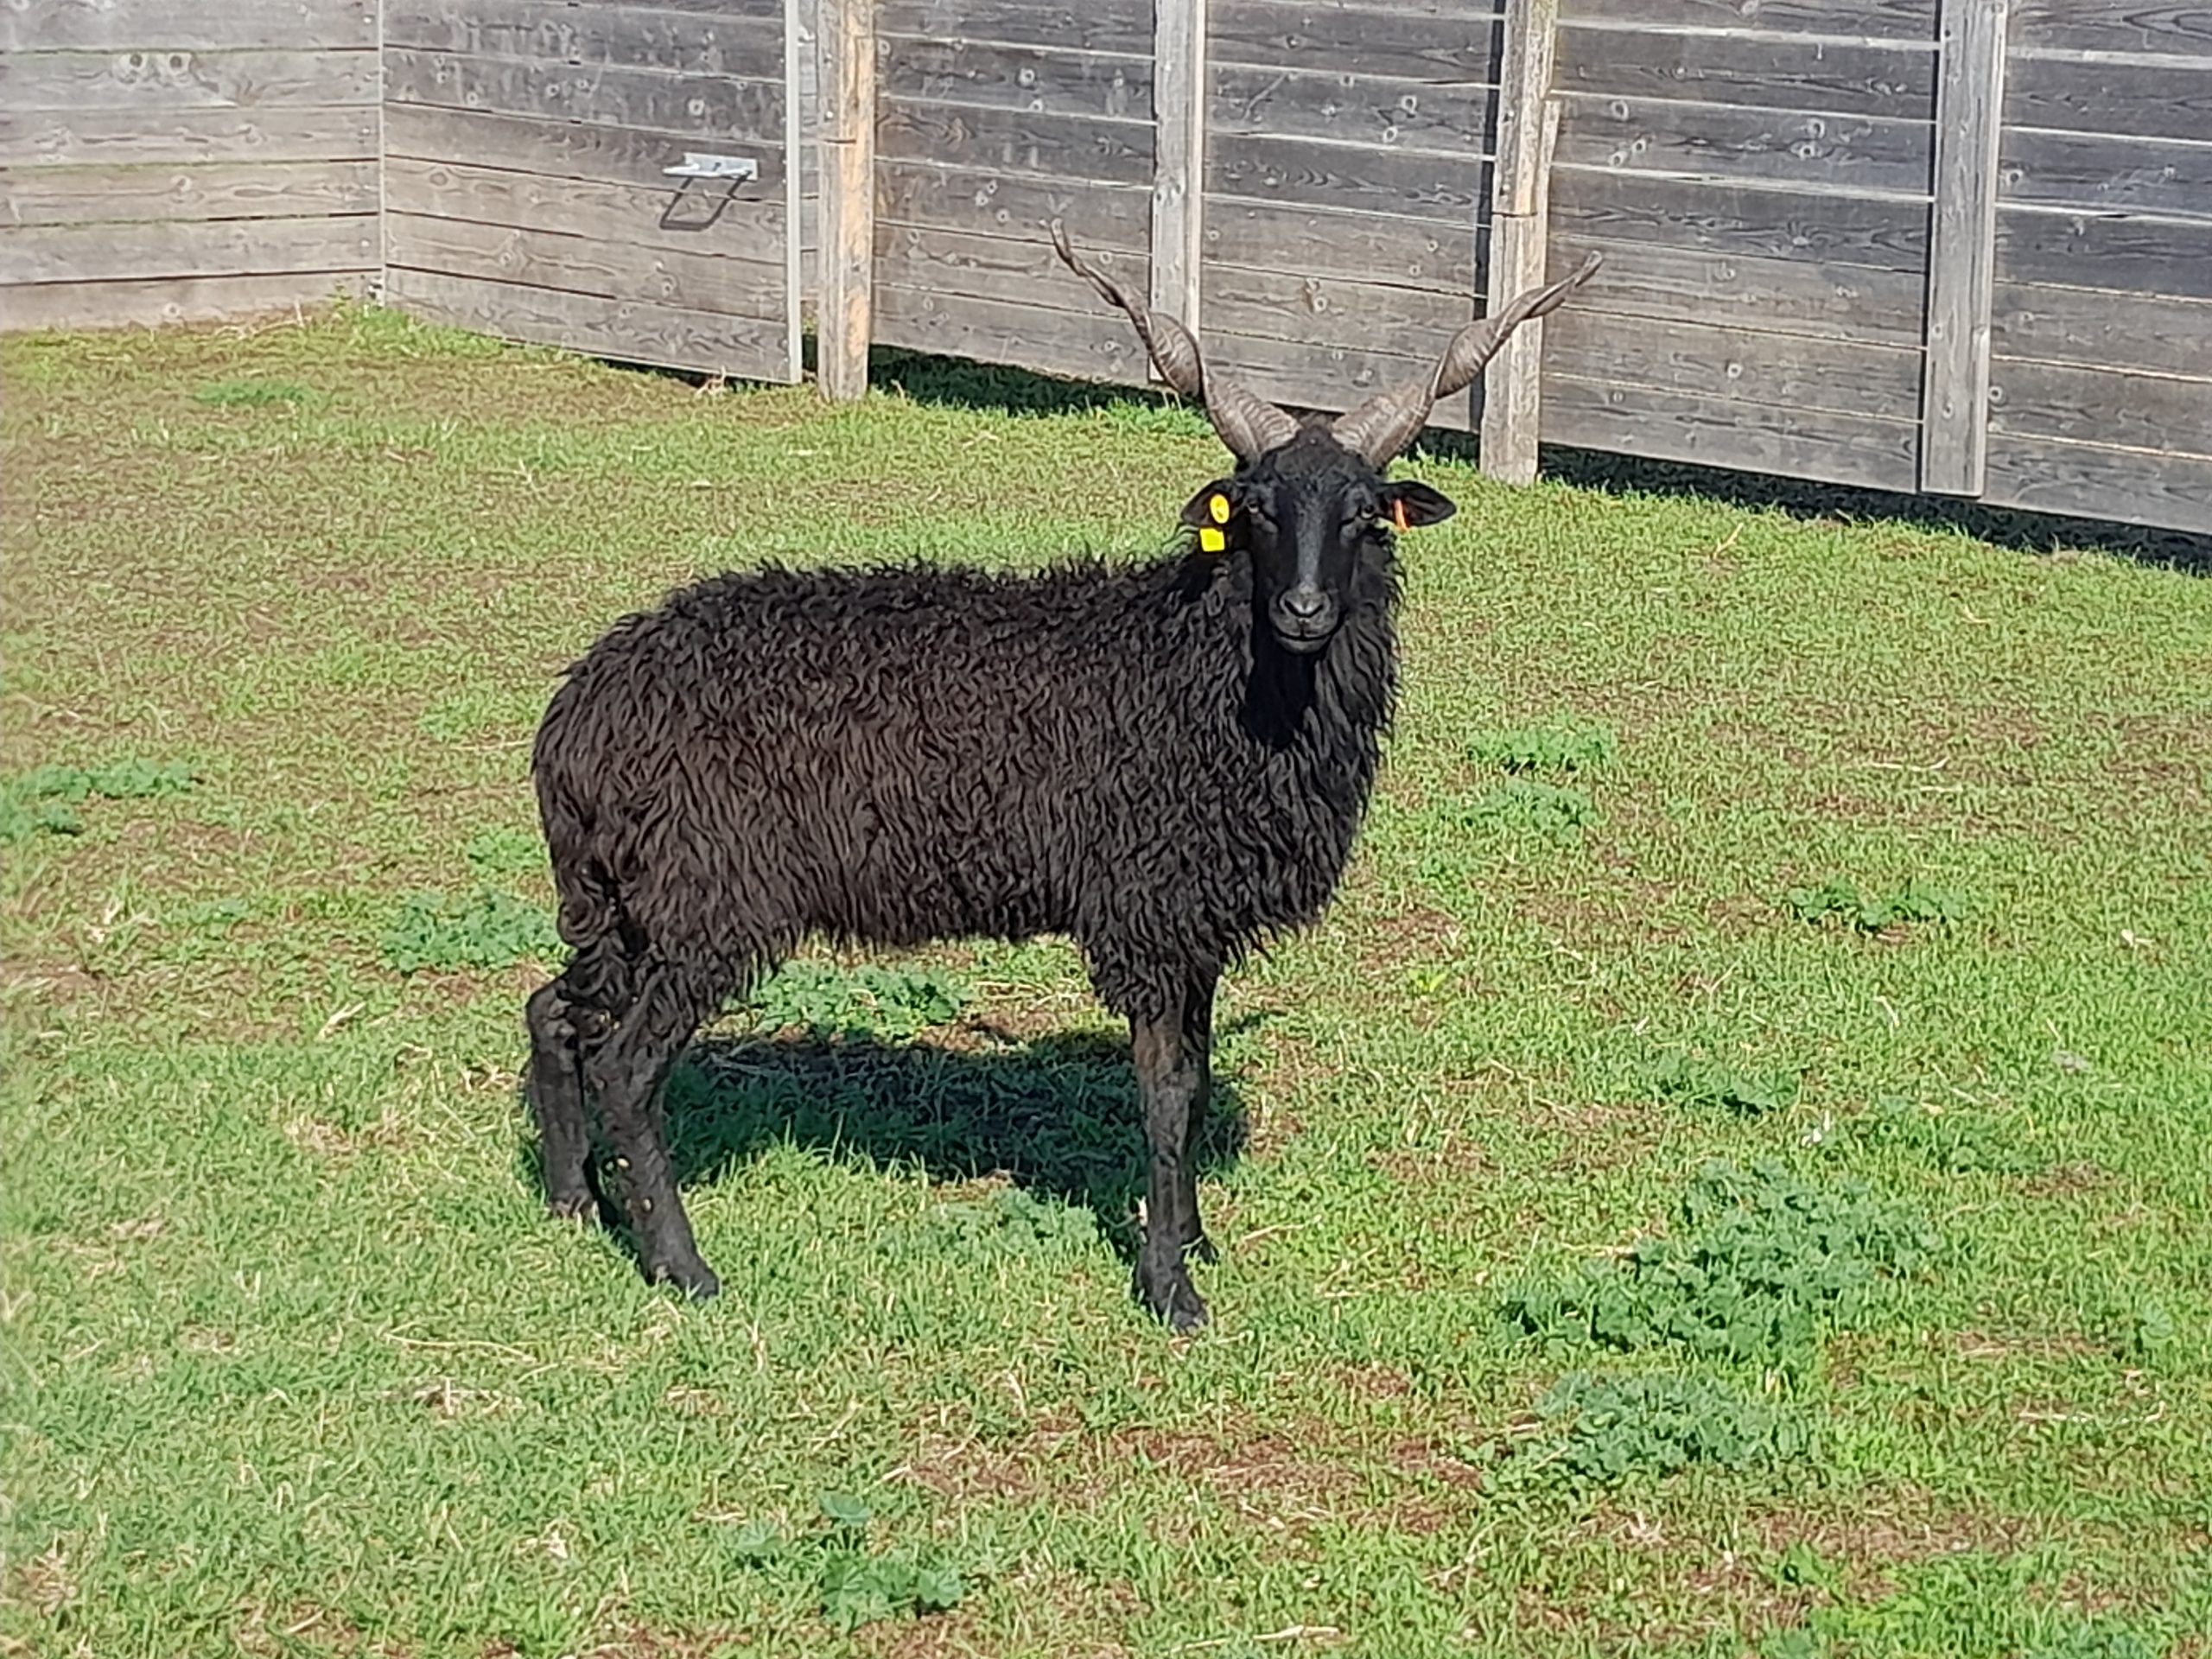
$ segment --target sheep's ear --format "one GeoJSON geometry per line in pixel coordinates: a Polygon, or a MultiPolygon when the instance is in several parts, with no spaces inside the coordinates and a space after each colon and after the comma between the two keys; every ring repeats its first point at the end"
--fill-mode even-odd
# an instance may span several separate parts
{"type": "Polygon", "coordinates": [[[1185,525],[1197,529],[1198,548],[1204,552],[1216,554],[1226,552],[1236,533],[1238,506],[1227,480],[1217,480],[1199,491],[1185,505],[1179,518],[1185,525]]]}
{"type": "Polygon", "coordinates": [[[1388,483],[1384,487],[1382,517],[1399,530],[1427,526],[1441,522],[1456,512],[1456,504],[1436,490],[1418,482],[1409,480],[1388,483]]]}

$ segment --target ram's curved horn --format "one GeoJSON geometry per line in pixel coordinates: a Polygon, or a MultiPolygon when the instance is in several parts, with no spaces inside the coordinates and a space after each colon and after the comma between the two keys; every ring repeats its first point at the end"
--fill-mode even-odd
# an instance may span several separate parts
{"type": "Polygon", "coordinates": [[[1078,260],[1071,249],[1062,223],[1055,219],[1050,226],[1053,247],[1063,262],[1087,281],[1106,299],[1128,315],[1164,379],[1180,395],[1200,402],[1225,446],[1242,461],[1250,461],[1294,437],[1299,424],[1288,413],[1236,383],[1207,373],[1198,346],[1186,328],[1170,315],[1153,310],[1119,281],[1078,260]]]}
{"type": "Polygon", "coordinates": [[[1524,321],[1552,311],[1597,270],[1603,256],[1593,251],[1573,274],[1557,283],[1518,295],[1499,311],[1460,328],[1447,346],[1433,377],[1383,391],[1333,421],[1331,429],[1339,442],[1379,469],[1407,448],[1424,428],[1435,402],[1469,386],[1516,327],[1524,321]]]}

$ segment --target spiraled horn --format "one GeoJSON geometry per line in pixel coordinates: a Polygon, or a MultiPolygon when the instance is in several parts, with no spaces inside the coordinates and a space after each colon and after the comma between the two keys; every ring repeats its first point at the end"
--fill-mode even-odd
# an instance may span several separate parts
{"type": "Polygon", "coordinates": [[[1225,446],[1241,461],[1249,462],[1294,437],[1299,429],[1294,416],[1239,385],[1207,373],[1198,346],[1188,331],[1173,317],[1153,310],[1119,281],[1078,260],[1071,249],[1062,222],[1055,218],[1050,227],[1053,247],[1062,261],[1092,284],[1101,296],[1128,315],[1164,379],[1180,395],[1200,402],[1225,446]]]}
{"type": "Polygon", "coordinates": [[[1554,310],[1573,289],[1584,284],[1600,265],[1602,255],[1592,251],[1573,274],[1557,283],[1518,295],[1499,311],[1461,327],[1447,346],[1433,377],[1380,393],[1334,421],[1331,429],[1340,443],[1380,469],[1412,443],[1425,426],[1435,402],[1468,387],[1520,323],[1554,310]]]}

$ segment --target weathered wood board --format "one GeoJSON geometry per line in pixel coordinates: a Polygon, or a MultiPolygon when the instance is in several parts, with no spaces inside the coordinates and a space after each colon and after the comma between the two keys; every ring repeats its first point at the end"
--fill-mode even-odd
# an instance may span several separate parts
{"type": "Polygon", "coordinates": [[[1987,499],[1996,505],[2212,534],[2212,459],[2113,446],[1993,433],[1989,444],[1987,499]]]}
{"type": "Polygon", "coordinates": [[[1833,37],[1867,36],[1911,41],[1933,40],[1939,0],[1562,0],[1561,22],[1601,23],[1637,29],[1657,26],[1681,29],[1730,29],[1751,22],[1763,30],[1792,31],[1833,37]]]}
{"type": "Polygon", "coordinates": [[[0,288],[0,329],[90,329],[209,322],[286,314],[325,305],[341,295],[358,296],[368,290],[372,276],[366,271],[321,271],[189,277],[110,278],[92,284],[70,282],[0,288]]]}
{"type": "Polygon", "coordinates": [[[1844,38],[1810,39],[1777,28],[1770,7],[1760,8],[1753,27],[1684,28],[1659,15],[1651,21],[1666,28],[1584,27],[1583,7],[1566,0],[1560,21],[1555,86],[1565,94],[1675,100],[1694,105],[1730,105],[1777,111],[1925,121],[1932,118],[1936,61],[1932,29],[1923,38],[1867,39],[1862,29],[1847,29],[1844,38]]]}
{"type": "Polygon", "coordinates": [[[1667,391],[1546,372],[1543,409],[1547,441],[1591,448],[1859,486],[1904,491],[1914,488],[1920,427],[1914,418],[1891,419],[1748,404],[1735,398],[1667,391]]]}
{"type": "Polygon", "coordinates": [[[317,215],[371,219],[379,211],[379,168],[372,160],[323,162],[268,162],[27,168],[0,165],[0,225],[54,225],[310,218],[317,215]]]}
{"type": "Polygon", "coordinates": [[[527,284],[492,281],[395,265],[388,274],[388,296],[404,309],[424,318],[521,341],[560,346],[616,360],[712,374],[731,374],[735,362],[772,362],[781,351],[785,329],[782,319],[765,322],[638,300],[616,301],[527,284]]]}

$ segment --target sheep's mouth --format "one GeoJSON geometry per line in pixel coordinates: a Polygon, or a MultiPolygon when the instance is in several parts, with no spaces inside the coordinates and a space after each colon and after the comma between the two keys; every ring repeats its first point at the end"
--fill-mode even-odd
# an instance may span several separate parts
{"type": "Polygon", "coordinates": [[[1272,625],[1272,630],[1279,644],[1288,652],[1301,656],[1317,654],[1326,645],[1337,629],[1333,620],[1302,626],[1276,623],[1272,625]]]}

